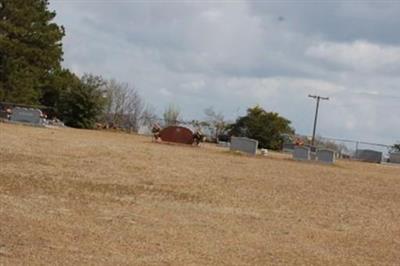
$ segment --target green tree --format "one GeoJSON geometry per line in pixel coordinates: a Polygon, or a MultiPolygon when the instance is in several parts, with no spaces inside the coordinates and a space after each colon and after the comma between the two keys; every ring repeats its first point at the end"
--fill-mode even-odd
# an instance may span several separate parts
{"type": "Polygon", "coordinates": [[[48,10],[48,0],[0,0],[0,101],[8,101],[17,103],[32,104],[38,104],[41,96],[41,87],[46,81],[56,70],[60,68],[60,63],[62,59],[62,46],[61,41],[64,34],[64,29],[53,22],[52,22],[56,14],[48,10]]]}
{"type": "Polygon", "coordinates": [[[59,105],[60,118],[68,126],[80,128],[94,128],[95,124],[103,113],[105,108],[106,101],[104,87],[105,82],[102,77],[86,74],[81,79],[81,80],[61,93],[59,105]]]}
{"type": "Polygon", "coordinates": [[[276,150],[281,148],[284,139],[282,134],[293,134],[294,130],[290,126],[291,122],[287,119],[274,112],[268,112],[259,106],[256,106],[247,110],[247,116],[239,117],[234,124],[230,125],[230,134],[234,136],[251,138],[259,141],[259,147],[264,148],[272,149],[276,150]]]}
{"type": "Polygon", "coordinates": [[[71,73],[68,69],[57,69],[48,78],[43,84],[41,88],[41,93],[40,104],[43,106],[47,106],[50,111],[52,116],[60,117],[61,113],[60,109],[62,104],[61,102],[63,94],[74,88],[78,87],[81,81],[75,74],[71,73]]]}

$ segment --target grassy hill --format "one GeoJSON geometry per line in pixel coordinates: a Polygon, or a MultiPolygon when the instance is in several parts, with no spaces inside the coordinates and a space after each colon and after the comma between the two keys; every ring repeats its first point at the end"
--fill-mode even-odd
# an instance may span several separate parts
{"type": "Polygon", "coordinates": [[[271,153],[269,157],[249,157],[232,154],[208,144],[198,148],[152,143],[150,138],[126,134],[70,129],[44,129],[0,123],[0,265],[30,264],[183,265],[339,265],[400,265],[400,167],[341,161],[333,166],[296,162],[281,154],[271,153]]]}

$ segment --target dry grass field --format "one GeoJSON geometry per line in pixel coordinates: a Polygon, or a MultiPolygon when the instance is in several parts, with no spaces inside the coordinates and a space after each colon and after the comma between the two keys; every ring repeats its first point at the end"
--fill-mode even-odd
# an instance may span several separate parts
{"type": "Polygon", "coordinates": [[[296,162],[280,154],[254,158],[229,153],[223,149],[208,145],[197,148],[152,143],[150,138],[119,133],[68,129],[46,129],[0,123],[0,265],[65,265],[273,265],[400,265],[400,167],[341,161],[333,166],[296,162]]]}

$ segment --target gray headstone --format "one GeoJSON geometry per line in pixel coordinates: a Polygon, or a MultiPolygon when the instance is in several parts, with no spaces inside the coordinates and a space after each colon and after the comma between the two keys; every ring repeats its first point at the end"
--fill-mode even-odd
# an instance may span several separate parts
{"type": "Polygon", "coordinates": [[[382,152],[371,150],[367,150],[367,149],[365,150],[357,150],[356,153],[356,159],[367,162],[377,163],[381,163],[382,161],[382,156],[383,156],[382,152]]]}
{"type": "Polygon", "coordinates": [[[16,122],[28,123],[37,125],[42,124],[42,120],[41,118],[42,112],[38,109],[24,108],[16,107],[12,109],[11,119],[9,120],[16,122]]]}
{"type": "Polygon", "coordinates": [[[284,143],[282,148],[283,152],[293,152],[294,148],[295,148],[295,144],[293,143],[284,143]]]}
{"type": "Polygon", "coordinates": [[[258,141],[253,139],[237,137],[232,137],[231,139],[230,150],[235,151],[239,151],[253,155],[256,155],[258,145],[258,141]]]}
{"type": "Polygon", "coordinates": [[[308,147],[300,146],[296,146],[293,152],[293,159],[298,160],[310,160],[310,148],[308,147]]]}
{"type": "Polygon", "coordinates": [[[400,163],[400,152],[392,152],[394,153],[390,153],[390,162],[393,163],[400,163]]]}
{"type": "Polygon", "coordinates": [[[321,149],[317,150],[317,160],[324,163],[327,163],[331,164],[335,162],[335,152],[331,150],[327,149],[321,149]]]}

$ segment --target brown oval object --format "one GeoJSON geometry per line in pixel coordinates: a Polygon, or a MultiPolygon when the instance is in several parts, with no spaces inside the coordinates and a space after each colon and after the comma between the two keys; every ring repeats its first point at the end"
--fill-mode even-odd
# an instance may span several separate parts
{"type": "Polygon", "coordinates": [[[169,126],[160,131],[160,136],[162,140],[162,141],[179,143],[186,144],[192,144],[193,142],[193,134],[191,130],[185,127],[177,126],[169,126]]]}

